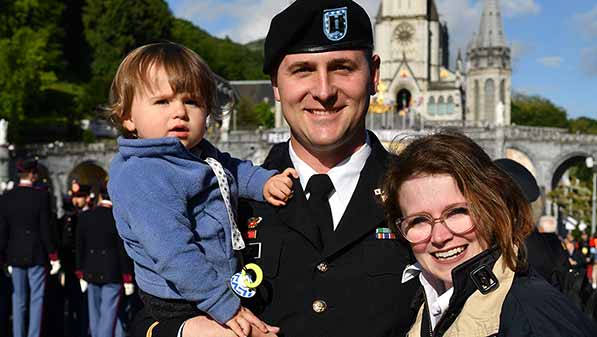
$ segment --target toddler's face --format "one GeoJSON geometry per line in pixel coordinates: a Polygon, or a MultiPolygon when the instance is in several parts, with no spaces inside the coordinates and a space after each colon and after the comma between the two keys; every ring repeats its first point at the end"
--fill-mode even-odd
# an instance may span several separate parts
{"type": "Polygon", "coordinates": [[[130,116],[123,122],[123,126],[128,130],[137,134],[138,138],[150,138],[177,137],[187,149],[194,147],[203,139],[205,132],[207,112],[203,102],[195,100],[189,93],[174,93],[168,82],[168,77],[163,67],[152,67],[149,71],[149,79],[153,86],[153,92],[146,87],[136,91],[133,99],[130,116]]]}

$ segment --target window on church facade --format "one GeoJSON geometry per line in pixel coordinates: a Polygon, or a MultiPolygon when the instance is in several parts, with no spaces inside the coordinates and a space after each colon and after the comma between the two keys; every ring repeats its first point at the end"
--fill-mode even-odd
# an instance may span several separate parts
{"type": "Polygon", "coordinates": [[[454,110],[454,100],[452,96],[449,96],[447,100],[447,114],[453,114],[454,110]]]}
{"type": "Polygon", "coordinates": [[[437,106],[434,97],[430,97],[428,101],[428,111],[429,115],[436,115],[437,113],[437,106]]]}
{"type": "Polygon", "coordinates": [[[475,79],[474,84],[474,100],[473,104],[474,108],[474,120],[479,120],[480,106],[480,96],[479,81],[475,79]]]}
{"type": "Polygon", "coordinates": [[[490,121],[495,121],[495,110],[496,106],[495,97],[495,85],[493,79],[488,79],[485,83],[485,88],[484,92],[485,100],[485,120],[490,121]]]}
{"type": "Polygon", "coordinates": [[[447,112],[447,104],[446,104],[443,96],[440,96],[438,100],[438,110],[437,114],[440,115],[445,115],[447,112]]]}

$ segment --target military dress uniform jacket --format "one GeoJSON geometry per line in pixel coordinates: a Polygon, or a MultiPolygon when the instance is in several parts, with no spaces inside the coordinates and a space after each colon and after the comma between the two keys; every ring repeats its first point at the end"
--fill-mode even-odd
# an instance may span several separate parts
{"type": "Polygon", "coordinates": [[[25,186],[17,186],[0,197],[0,255],[5,255],[7,265],[22,267],[29,267],[39,265],[49,265],[49,256],[56,258],[56,250],[55,235],[50,224],[50,196],[48,192],[25,186]]]}
{"type": "MultiPolygon", "coordinates": [[[[318,238],[317,220],[311,216],[306,197],[299,181],[295,180],[293,197],[285,207],[274,207],[265,203],[252,202],[239,210],[239,225],[258,222],[248,240],[244,263],[255,262],[264,270],[264,280],[256,295],[244,304],[268,323],[282,328],[279,336],[294,337],[369,336],[403,336],[414,320],[417,308],[413,306],[413,298],[419,286],[418,279],[402,284],[401,277],[406,265],[413,261],[407,244],[397,239],[377,239],[376,228],[386,228],[379,189],[390,156],[373,133],[369,133],[372,151],[362,171],[356,188],[344,214],[333,236],[333,241],[322,248],[318,238]]],[[[274,146],[264,164],[265,168],[282,170],[293,166],[288,153],[288,142],[274,146]]]]}
{"type": "Polygon", "coordinates": [[[91,210],[80,213],[78,221],[76,259],[77,270],[82,273],[83,279],[91,283],[122,283],[125,276],[127,281],[130,282],[130,276],[132,272],[132,262],[126,253],[123,243],[117,232],[115,222],[112,213],[112,208],[99,206],[91,210]]]}

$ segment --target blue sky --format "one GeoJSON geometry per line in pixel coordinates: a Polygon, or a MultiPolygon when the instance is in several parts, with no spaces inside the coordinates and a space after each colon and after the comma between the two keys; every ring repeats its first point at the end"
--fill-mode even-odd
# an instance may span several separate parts
{"type": "MultiPolygon", "coordinates": [[[[565,108],[571,118],[585,116],[597,119],[597,0],[501,0],[506,38],[512,47],[513,57],[513,90],[529,94],[538,94],[565,108]]],[[[227,36],[234,41],[245,43],[265,36],[272,17],[288,4],[289,0],[167,0],[174,15],[191,21],[213,35],[220,37],[227,36]]],[[[474,31],[478,30],[482,0],[436,0],[442,19],[448,23],[452,45],[452,56],[459,47],[464,50],[474,31]]],[[[381,0],[357,0],[373,17],[381,0]]]]}

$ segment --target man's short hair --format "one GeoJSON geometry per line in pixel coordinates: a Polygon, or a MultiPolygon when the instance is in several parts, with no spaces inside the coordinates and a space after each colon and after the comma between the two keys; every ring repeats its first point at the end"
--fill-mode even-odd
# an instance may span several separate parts
{"type": "Polygon", "coordinates": [[[298,0],[273,18],[265,41],[264,52],[265,56],[263,68],[263,72],[270,75],[274,74],[283,58],[288,54],[307,53],[312,53],[341,50],[370,50],[369,54],[373,49],[373,36],[370,18],[362,7],[352,0],[298,0]]]}

